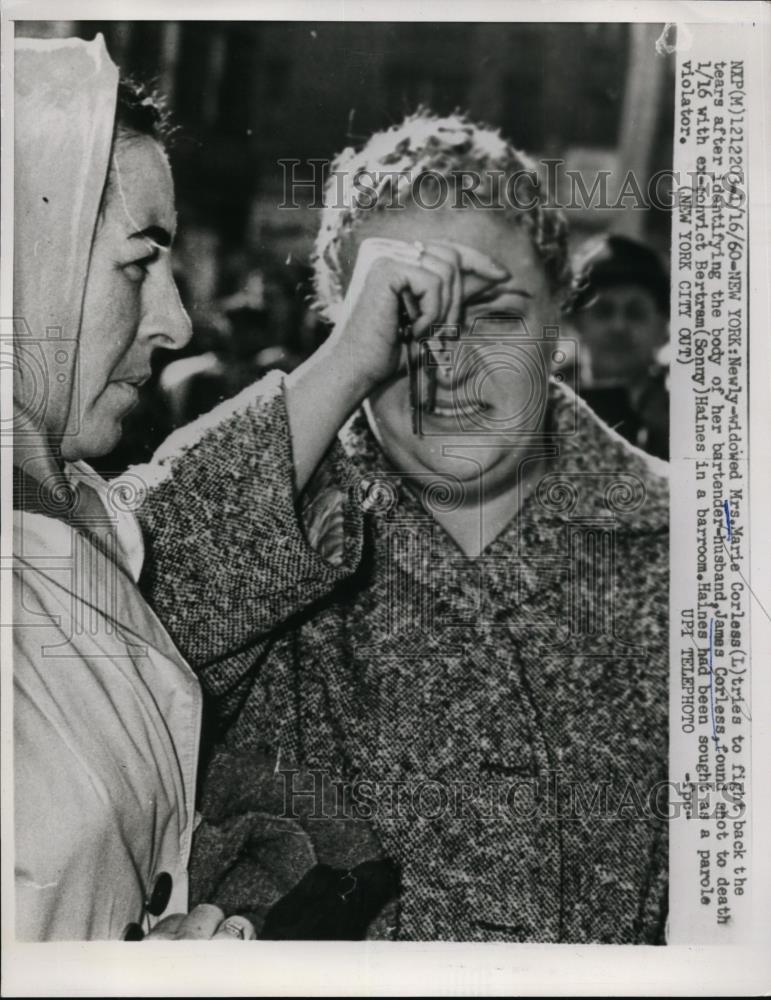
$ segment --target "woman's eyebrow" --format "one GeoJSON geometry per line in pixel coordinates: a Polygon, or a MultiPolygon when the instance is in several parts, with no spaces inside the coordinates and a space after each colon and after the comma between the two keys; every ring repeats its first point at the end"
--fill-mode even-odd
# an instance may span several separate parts
{"type": "Polygon", "coordinates": [[[482,289],[464,301],[464,306],[490,302],[507,295],[517,295],[528,298],[534,298],[531,293],[523,289],[516,289],[503,287],[486,288],[482,289]]]}
{"type": "Polygon", "coordinates": [[[163,248],[169,248],[172,243],[172,237],[168,230],[158,225],[151,225],[137,232],[133,233],[128,237],[131,239],[146,239],[163,248]]]}

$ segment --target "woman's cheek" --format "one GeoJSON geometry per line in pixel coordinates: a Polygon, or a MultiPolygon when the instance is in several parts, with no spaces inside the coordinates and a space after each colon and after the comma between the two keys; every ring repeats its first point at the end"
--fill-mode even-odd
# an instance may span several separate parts
{"type": "Polygon", "coordinates": [[[115,301],[115,308],[112,315],[111,339],[112,343],[110,353],[115,357],[120,358],[128,351],[137,335],[141,321],[142,313],[142,284],[124,280],[115,301]]]}

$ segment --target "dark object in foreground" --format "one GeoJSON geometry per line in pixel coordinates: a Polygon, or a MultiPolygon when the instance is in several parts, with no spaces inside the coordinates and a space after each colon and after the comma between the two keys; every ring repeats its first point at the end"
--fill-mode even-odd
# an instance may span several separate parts
{"type": "Polygon", "coordinates": [[[390,861],[374,860],[362,863],[350,870],[337,869],[322,863],[311,869],[294,888],[271,908],[267,915],[259,938],[267,940],[364,940],[369,924],[385,905],[398,895],[398,871],[390,861]]]}

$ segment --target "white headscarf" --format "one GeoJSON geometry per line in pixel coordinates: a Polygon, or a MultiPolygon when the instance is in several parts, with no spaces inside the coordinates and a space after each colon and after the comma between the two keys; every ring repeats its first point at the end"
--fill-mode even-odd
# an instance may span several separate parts
{"type": "Polygon", "coordinates": [[[14,385],[15,443],[13,464],[51,491],[57,478],[56,449],[67,424],[70,407],[75,405],[79,362],[77,349],[86,279],[99,208],[108,173],[116,107],[118,72],[100,35],[92,41],[19,39],[15,47],[14,302],[16,359],[14,385]]]}

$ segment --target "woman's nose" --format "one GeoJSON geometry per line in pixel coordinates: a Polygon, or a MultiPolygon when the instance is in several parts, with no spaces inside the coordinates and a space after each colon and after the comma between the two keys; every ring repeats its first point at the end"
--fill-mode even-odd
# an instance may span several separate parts
{"type": "Polygon", "coordinates": [[[172,276],[171,280],[172,292],[170,296],[170,315],[168,323],[168,335],[171,340],[173,349],[179,350],[188,344],[192,336],[192,326],[190,318],[181,300],[176,283],[172,276]]]}
{"type": "Polygon", "coordinates": [[[157,283],[156,288],[148,289],[150,300],[143,319],[142,326],[145,337],[152,340],[156,346],[172,350],[180,350],[190,341],[192,334],[192,327],[190,319],[182,303],[174,277],[170,268],[165,281],[157,283]]]}

